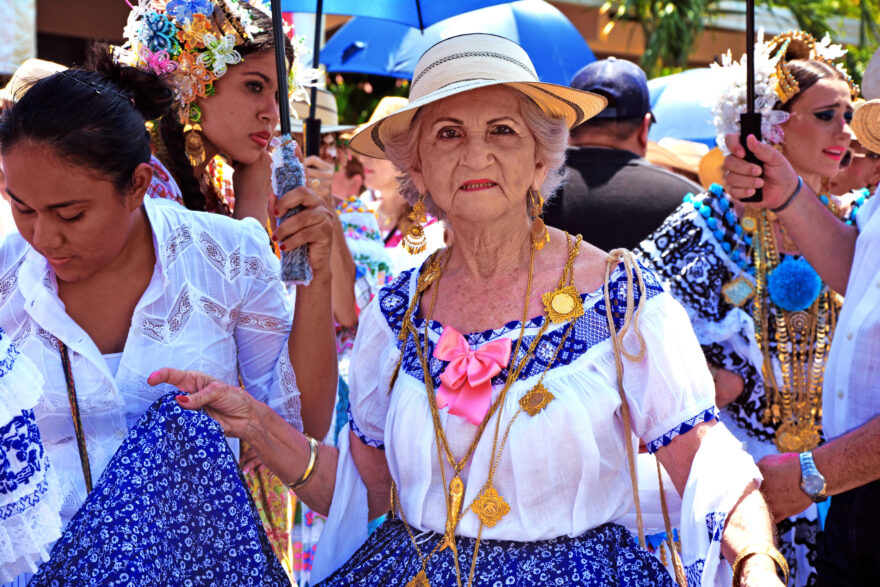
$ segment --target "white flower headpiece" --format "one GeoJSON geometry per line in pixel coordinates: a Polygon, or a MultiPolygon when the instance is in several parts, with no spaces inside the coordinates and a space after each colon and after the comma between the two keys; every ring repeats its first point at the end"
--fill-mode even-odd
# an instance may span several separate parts
{"type": "MultiPolygon", "coordinates": [[[[850,85],[854,96],[858,94],[858,89],[839,60],[846,54],[846,50],[832,42],[828,34],[819,43],[810,35],[802,31],[792,31],[777,36],[765,43],[763,29],[758,32],[754,53],[755,73],[755,111],[762,116],[761,134],[763,142],[773,145],[781,144],[785,138],[781,125],[790,118],[786,111],[774,109],[780,102],[784,104],[800,92],[797,82],[787,69],[787,59],[811,59],[821,61],[836,68],[850,85]]],[[[736,62],[729,51],[721,58],[721,64],[712,64],[712,68],[722,70],[726,76],[726,83],[722,82],[712,104],[713,122],[716,129],[716,143],[726,155],[725,135],[740,133],[740,115],[746,112],[746,55],[736,62]]]]}

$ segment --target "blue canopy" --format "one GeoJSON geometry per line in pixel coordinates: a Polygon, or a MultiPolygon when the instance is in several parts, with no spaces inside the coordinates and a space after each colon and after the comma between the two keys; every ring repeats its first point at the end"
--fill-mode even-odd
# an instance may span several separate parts
{"type": "MultiPolygon", "coordinates": [[[[321,13],[360,16],[394,21],[422,29],[455,15],[501,3],[505,0],[324,0],[321,13]]],[[[317,12],[317,0],[282,0],[281,7],[284,12],[296,12],[313,13],[317,12]]]]}
{"type": "Polygon", "coordinates": [[[648,85],[652,110],[657,120],[651,129],[649,139],[656,141],[669,137],[704,143],[711,147],[716,147],[715,130],[711,109],[720,83],[727,83],[724,71],[710,68],[696,68],[679,73],[650,80],[648,85]]]}
{"type": "Polygon", "coordinates": [[[321,61],[330,72],[364,73],[411,79],[418,59],[427,49],[443,39],[460,34],[480,32],[495,34],[512,40],[522,46],[530,56],[541,81],[566,85],[580,68],[596,59],[583,37],[570,21],[557,9],[543,0],[520,0],[477,10],[449,18],[428,27],[424,31],[395,22],[357,16],[351,19],[328,41],[321,53],[321,61]]]}

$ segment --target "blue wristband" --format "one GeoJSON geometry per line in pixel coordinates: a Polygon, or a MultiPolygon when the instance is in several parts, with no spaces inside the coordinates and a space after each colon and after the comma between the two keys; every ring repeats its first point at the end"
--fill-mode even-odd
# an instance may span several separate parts
{"type": "Polygon", "coordinates": [[[778,213],[782,211],[788,207],[800,192],[803,186],[803,181],[801,177],[802,176],[798,176],[798,182],[796,188],[789,198],[779,207],[770,209],[770,211],[774,213],[778,213]]]}

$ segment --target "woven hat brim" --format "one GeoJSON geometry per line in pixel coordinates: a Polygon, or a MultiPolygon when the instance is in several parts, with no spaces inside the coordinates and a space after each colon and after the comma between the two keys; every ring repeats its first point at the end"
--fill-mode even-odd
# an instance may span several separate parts
{"type": "Polygon", "coordinates": [[[701,158],[698,167],[698,176],[700,184],[703,188],[708,189],[714,183],[721,185],[724,183],[724,173],[722,165],[724,160],[724,153],[716,146],[701,158]]]}
{"type": "Polygon", "coordinates": [[[876,153],[880,153],[880,99],[873,99],[865,102],[859,105],[855,110],[850,126],[860,144],[871,151],[876,153]]]}
{"type": "Polygon", "coordinates": [[[351,149],[362,155],[379,159],[385,159],[384,142],[387,138],[406,131],[419,108],[446,98],[465,92],[491,86],[504,85],[514,88],[532,99],[545,113],[554,118],[563,118],[571,129],[599,113],[607,104],[607,99],[601,95],[551,83],[479,79],[461,81],[450,84],[411,102],[399,110],[371,124],[360,127],[350,142],[351,149]]]}

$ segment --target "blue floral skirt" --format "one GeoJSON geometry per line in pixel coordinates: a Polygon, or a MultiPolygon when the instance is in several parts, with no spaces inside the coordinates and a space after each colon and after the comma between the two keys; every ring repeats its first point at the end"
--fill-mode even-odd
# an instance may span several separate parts
{"type": "Polygon", "coordinates": [[[290,584],[283,568],[273,553],[235,459],[217,422],[203,412],[183,410],[169,394],[155,402],[132,430],[107,467],[100,480],[52,550],[50,560],[42,565],[30,586],[235,586],[281,586],[290,584]]]}
{"type": "MultiPolygon", "coordinates": [[[[501,540],[481,540],[474,577],[474,585],[497,587],[507,586],[534,587],[583,585],[587,586],[674,587],[672,579],[656,558],[640,548],[627,529],[619,525],[608,523],[575,538],[563,537],[537,542],[520,542],[501,540]]],[[[393,517],[381,525],[347,563],[318,586],[405,586],[421,569],[420,560],[403,522],[393,517]]],[[[448,549],[433,555],[427,564],[427,577],[433,587],[456,586],[456,575],[452,552],[448,549]]],[[[457,542],[459,564],[464,585],[470,572],[475,539],[458,537],[457,542]]],[[[436,533],[413,530],[422,553],[428,554],[442,537],[436,533]]]]}

